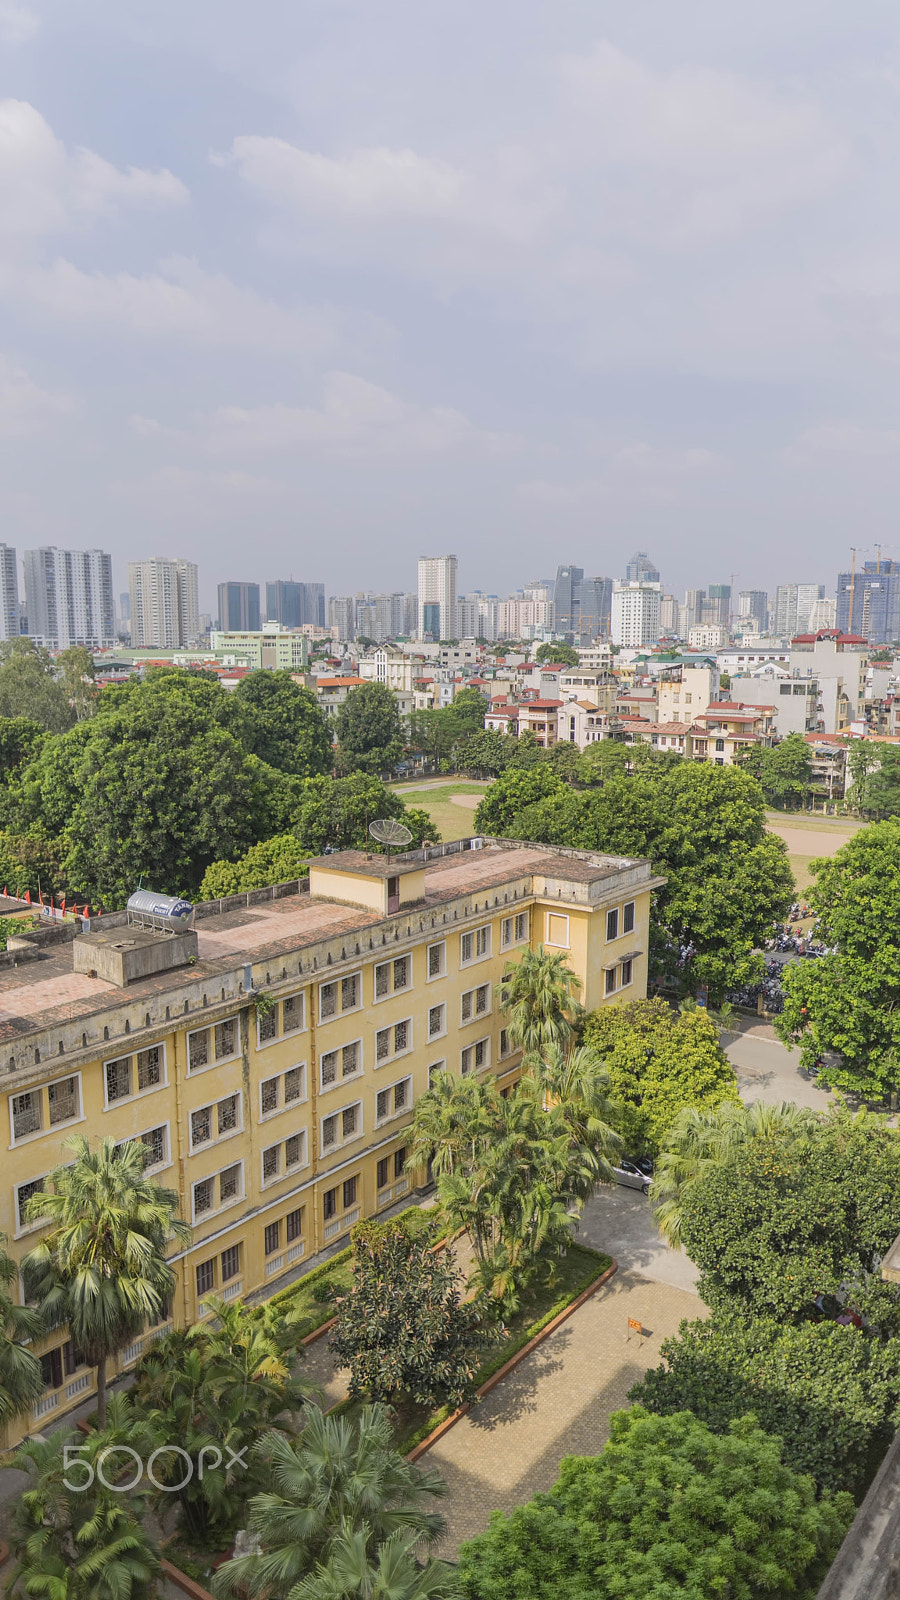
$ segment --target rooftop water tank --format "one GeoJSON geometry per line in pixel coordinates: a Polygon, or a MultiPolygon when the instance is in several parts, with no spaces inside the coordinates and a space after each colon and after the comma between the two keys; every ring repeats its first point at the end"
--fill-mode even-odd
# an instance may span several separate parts
{"type": "Polygon", "coordinates": [[[181,931],[188,927],[193,911],[192,904],[183,899],[164,895],[145,889],[140,889],[131,895],[127,903],[127,910],[131,918],[153,919],[154,925],[181,931]]]}

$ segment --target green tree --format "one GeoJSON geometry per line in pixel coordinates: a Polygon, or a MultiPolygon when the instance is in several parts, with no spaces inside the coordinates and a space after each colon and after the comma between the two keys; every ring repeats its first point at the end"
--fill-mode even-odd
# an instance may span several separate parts
{"type": "Polygon", "coordinates": [[[900,1300],[894,1287],[880,1281],[880,1261],[895,1237],[900,1205],[900,1138],[876,1116],[843,1110],[832,1114],[801,1140],[790,1130],[746,1141],[729,1160],[713,1166],[702,1178],[685,1186],[681,1195],[681,1239],[686,1252],[700,1269],[699,1291],[710,1307],[741,1310],[742,1314],[802,1322],[813,1316],[816,1296],[846,1294],[872,1326],[889,1335],[900,1330],[900,1300]]]}
{"type": "Polygon", "coordinates": [[[817,1125],[816,1113],[788,1102],[770,1104],[759,1101],[746,1106],[727,1097],[715,1107],[686,1105],[677,1112],[662,1142],[662,1149],[656,1163],[653,1187],[653,1206],[656,1223],[668,1243],[677,1249],[681,1247],[682,1202],[688,1187],[718,1168],[729,1165],[746,1146],[756,1140],[779,1139],[802,1145],[817,1125]]]}
{"type": "Polygon", "coordinates": [[[516,738],[511,739],[508,761],[508,768],[529,770],[547,761],[547,753],[530,729],[516,738]]]}
{"type": "Polygon", "coordinates": [[[586,1018],[583,1037],[602,1060],[609,1077],[609,1092],[621,1107],[619,1127],[627,1150],[656,1157],[682,1107],[714,1108],[726,1103],[740,1104],[734,1071],[719,1042],[717,1029],[704,1009],[684,1013],[676,1011],[660,998],[602,1007],[586,1018]]]}
{"type": "Polygon", "coordinates": [[[756,1600],[762,1593],[774,1600],[812,1600],[854,1514],[850,1494],[817,1496],[813,1481],[782,1463],[780,1441],[761,1431],[750,1416],[733,1425],[723,1438],[686,1412],[662,1418],[637,1406],[612,1416],[609,1442],[598,1457],[564,1457],[559,1480],[549,1494],[540,1494],[508,1516],[494,1511],[488,1530],[460,1548],[460,1575],[467,1600],[592,1600],[597,1596],[639,1594],[646,1600],[669,1600],[676,1594],[695,1600],[756,1600]]]}
{"type": "Polygon", "coordinates": [[[809,791],[812,780],[812,752],[802,735],[796,732],[787,736],[771,747],[751,746],[742,763],[744,770],[750,772],[758,780],[769,803],[781,807],[796,807],[801,805],[809,791]]]}
{"type": "Polygon", "coordinates": [[[505,770],[509,757],[508,738],[494,729],[483,729],[479,732],[462,734],[457,743],[456,754],[458,770],[476,776],[496,777],[505,770]]]}
{"type": "Polygon", "coordinates": [[[457,692],[449,709],[452,711],[457,727],[457,737],[482,731],[484,727],[484,720],[488,705],[484,697],[478,689],[473,687],[464,687],[457,692]]]}
{"type": "Polygon", "coordinates": [[[297,1440],[269,1431],[253,1451],[264,1472],[267,1488],[250,1501],[247,1525],[250,1535],[259,1541],[259,1553],[230,1560],[221,1567],[212,1582],[216,1597],[285,1595],[288,1600],[302,1600],[304,1581],[341,1549],[346,1535],[363,1535],[366,1560],[377,1559],[379,1550],[398,1534],[410,1538],[418,1551],[442,1537],[445,1519],[431,1507],[446,1489],[438,1474],[413,1467],[393,1448],[391,1423],[384,1405],[364,1406],[357,1418],[324,1416],[317,1407],[309,1407],[302,1435],[297,1440]]]}
{"type": "Polygon", "coordinates": [[[237,862],[217,861],[208,868],[200,885],[198,897],[201,901],[221,898],[278,883],[285,883],[308,875],[309,852],[303,849],[295,835],[288,833],[275,836],[254,846],[237,862]]]}
{"type": "Polygon", "coordinates": [[[41,724],[29,717],[24,716],[0,717],[0,777],[4,778],[36,755],[45,737],[41,724]]]}
{"type": "Polygon", "coordinates": [[[10,1292],[18,1278],[18,1264],[10,1258],[5,1248],[8,1241],[5,1235],[0,1235],[0,1425],[7,1424],[41,1396],[43,1388],[40,1365],[29,1346],[43,1331],[43,1321],[33,1308],[19,1305],[10,1292]]]}
{"type": "Polygon", "coordinates": [[[563,786],[560,779],[547,764],[536,764],[526,771],[519,768],[508,770],[489,787],[476,810],[474,824],[476,832],[501,836],[507,835],[522,811],[547,796],[558,793],[563,786]]]}
{"type": "Polygon", "coordinates": [[[866,815],[878,818],[896,818],[900,813],[900,751],[889,745],[883,745],[878,748],[877,761],[868,774],[863,792],[858,801],[860,808],[866,815]]]}
{"type": "Polygon", "coordinates": [[[539,664],[548,663],[559,664],[574,668],[581,664],[577,649],[570,645],[561,642],[557,643],[544,642],[537,649],[534,659],[539,664]]]}
{"type": "Polygon", "coordinates": [[[302,778],[324,774],[331,769],[333,757],[330,727],[312,691],[298,684],[289,670],[260,670],[249,673],[234,689],[235,703],[245,718],[242,728],[244,747],[272,768],[302,778]]]}
{"type": "Polygon", "coordinates": [[[400,716],[396,698],[385,685],[371,682],[351,691],[336,713],[335,723],[339,760],[345,771],[359,771],[374,774],[391,771],[402,754],[403,744],[400,716]]]}
{"type": "Polygon", "coordinates": [[[573,743],[560,740],[549,748],[547,755],[547,761],[551,768],[568,782],[574,781],[577,777],[580,755],[578,746],[573,743]]]}
{"type": "Polygon", "coordinates": [[[83,646],[75,645],[61,651],[56,659],[56,667],[62,678],[62,682],[77,721],[81,721],[92,712],[97,696],[94,661],[91,652],[83,646]]]}
{"type": "Polygon", "coordinates": [[[61,733],[71,727],[76,719],[65,685],[55,673],[53,660],[48,651],[34,644],[32,640],[23,636],[0,642],[0,717],[11,718],[26,717],[36,722],[49,733],[61,733]]]}
{"type": "Polygon", "coordinates": [[[395,1221],[358,1223],[352,1233],[352,1283],[347,1291],[333,1290],[337,1321],[328,1345],[339,1366],[350,1369],[349,1397],[386,1401],[406,1394],[425,1407],[441,1402],[458,1406],[473,1398],[475,1375],[486,1334],[479,1312],[469,1303],[460,1303],[458,1271],[451,1251],[435,1252],[425,1238],[413,1236],[400,1218],[395,1221]]]}
{"type": "Polygon", "coordinates": [[[535,951],[525,948],[517,960],[507,963],[498,989],[499,1003],[506,1017],[510,1044],[524,1051],[526,1060],[540,1056],[554,1045],[567,1048],[574,1038],[576,1021],[582,1016],[577,994],[582,982],[568,967],[564,953],[548,951],[542,947],[535,951]]]}
{"type": "Polygon", "coordinates": [[[753,1318],[725,1312],[713,1318],[682,1323],[676,1336],[666,1339],[661,1346],[662,1364],[645,1375],[628,1397],[661,1416],[689,1410],[716,1433],[725,1434],[733,1422],[752,1412],[767,1433],[776,1434],[783,1440],[783,1454],[795,1471],[811,1475],[820,1489],[845,1489],[860,1498],[894,1434],[900,1394],[900,1350],[897,1339],[882,1341],[831,1320],[794,1327],[770,1318],[753,1318]]]}
{"type": "Polygon", "coordinates": [[[829,1060],[822,1081],[843,1089],[876,1097],[900,1086],[900,902],[893,888],[900,875],[900,820],[888,820],[859,830],[832,858],[813,861],[815,880],[807,896],[819,919],[819,934],[832,951],[815,961],[793,963],[784,969],[785,1008],[777,1020],[778,1034],[789,1047],[799,1045],[804,1066],[825,1052],[835,1052],[840,1060],[829,1060]]]}
{"type": "Polygon", "coordinates": [[[328,846],[333,850],[356,849],[379,849],[368,833],[368,825],[376,819],[395,818],[403,822],[412,832],[414,846],[440,837],[427,813],[420,809],[407,807],[399,794],[388,788],[376,777],[359,772],[341,779],[319,778],[308,780],[303,784],[295,814],[293,829],[302,848],[312,855],[320,855],[328,846]]]}
{"type": "MultiPolygon", "coordinates": [[[[129,1443],[115,1431],[94,1433],[83,1439],[76,1433],[58,1431],[43,1439],[30,1439],[17,1450],[14,1464],[29,1477],[28,1487],[16,1501],[10,1538],[17,1561],[11,1582],[19,1593],[48,1600],[152,1600],[161,1568],[158,1553],[144,1527],[141,1516],[143,1496],[106,1487],[96,1473],[102,1451],[129,1443]]],[[[112,1458],[129,1478],[133,1472],[133,1457],[112,1458]]]]}
{"type": "Polygon", "coordinates": [[[133,1391],[134,1426],[147,1439],[148,1452],[176,1441],[191,1459],[193,1470],[185,1482],[184,1456],[162,1455],[155,1474],[165,1486],[155,1498],[161,1514],[178,1508],[181,1529],[190,1541],[205,1549],[235,1528],[248,1496],[260,1483],[248,1459],[251,1446],[286,1413],[297,1413],[310,1391],[296,1370],[302,1352],[289,1322],[277,1324],[267,1309],[211,1297],[208,1303],[215,1321],[170,1333],[154,1345],[137,1366],[133,1391]]]}
{"type": "Polygon", "coordinates": [[[459,1600],[460,1591],[454,1568],[443,1561],[429,1560],[423,1565],[416,1557],[417,1537],[399,1531],[370,1552],[365,1532],[346,1532],[336,1536],[326,1562],[319,1564],[314,1573],[296,1587],[296,1600],[459,1600]]]}
{"type": "Polygon", "coordinates": [[[93,1153],[86,1138],[76,1134],[67,1141],[73,1161],[54,1169],[43,1187],[28,1202],[28,1219],[48,1222],[48,1230],[24,1259],[23,1268],[30,1298],[38,1300],[40,1316],[47,1327],[69,1326],[71,1337],[97,1371],[97,1411],[100,1428],[106,1419],[106,1362],[138,1334],[148,1321],[161,1315],[174,1290],[174,1274],[166,1259],[170,1238],[186,1244],[191,1232],[177,1217],[178,1196],[144,1177],[146,1149],[140,1142],[127,1141],[117,1147],[111,1138],[103,1138],[93,1153]]]}
{"type": "Polygon", "coordinates": [[[269,834],[284,830],[284,800],[294,801],[294,781],[246,754],[239,741],[222,726],[231,716],[224,690],[183,672],[153,673],[146,682],[102,693],[94,716],[68,733],[46,740],[39,754],[6,789],[4,820],[9,831],[48,840],[63,864],[64,884],[80,896],[122,906],[142,878],[159,891],[194,894],[212,861],[235,857],[269,834]]]}

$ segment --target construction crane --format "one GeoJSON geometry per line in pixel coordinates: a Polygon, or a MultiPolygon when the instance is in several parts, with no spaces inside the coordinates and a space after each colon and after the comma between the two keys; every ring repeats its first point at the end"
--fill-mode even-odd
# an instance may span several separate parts
{"type": "Polygon", "coordinates": [[[849,595],[848,628],[848,633],[852,633],[853,629],[854,596],[855,588],[855,569],[856,563],[857,547],[851,547],[851,569],[849,595]]]}

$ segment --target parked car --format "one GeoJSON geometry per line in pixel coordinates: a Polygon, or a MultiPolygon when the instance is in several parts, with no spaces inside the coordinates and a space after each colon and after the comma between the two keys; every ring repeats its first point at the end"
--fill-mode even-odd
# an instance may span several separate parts
{"type": "Polygon", "coordinates": [[[618,1184],[631,1188],[638,1189],[645,1195],[649,1192],[653,1174],[653,1163],[647,1158],[621,1158],[618,1164],[613,1169],[618,1184]]]}

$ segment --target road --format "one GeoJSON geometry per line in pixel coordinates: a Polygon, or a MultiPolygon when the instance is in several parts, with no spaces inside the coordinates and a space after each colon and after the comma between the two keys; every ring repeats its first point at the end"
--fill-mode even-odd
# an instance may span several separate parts
{"type": "Polygon", "coordinates": [[[761,1024],[740,1035],[731,1036],[725,1048],[735,1070],[741,1097],[747,1103],[758,1101],[769,1103],[788,1101],[822,1111],[835,1100],[833,1094],[821,1089],[800,1070],[798,1051],[790,1052],[774,1037],[770,1025],[761,1024]]]}

